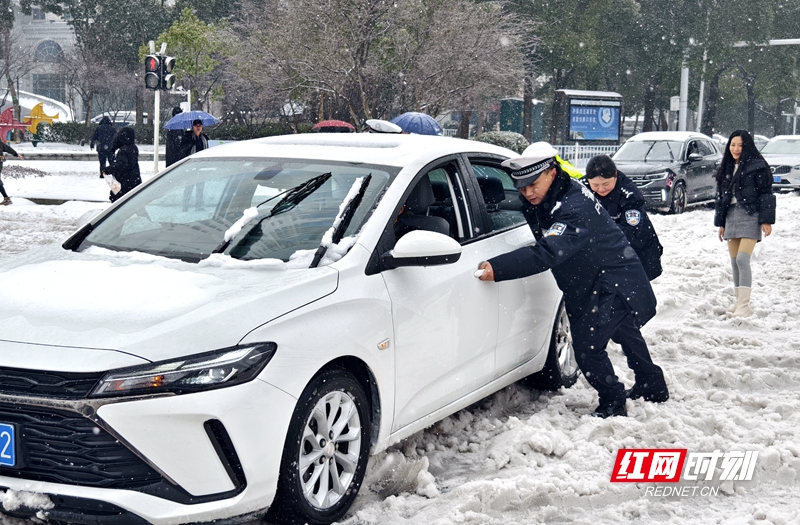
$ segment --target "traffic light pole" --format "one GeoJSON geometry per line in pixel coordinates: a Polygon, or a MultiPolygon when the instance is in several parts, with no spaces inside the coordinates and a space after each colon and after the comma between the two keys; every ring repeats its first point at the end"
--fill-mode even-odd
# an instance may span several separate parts
{"type": "Polygon", "coordinates": [[[154,138],[153,142],[154,146],[154,175],[159,172],[158,166],[159,162],[159,141],[160,119],[160,90],[156,89],[154,93],[155,98],[154,101],[154,112],[155,114],[153,118],[154,130],[154,138]]]}

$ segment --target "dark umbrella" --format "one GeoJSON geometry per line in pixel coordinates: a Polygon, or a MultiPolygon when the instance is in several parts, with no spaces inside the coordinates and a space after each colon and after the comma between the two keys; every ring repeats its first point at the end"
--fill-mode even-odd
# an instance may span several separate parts
{"type": "Polygon", "coordinates": [[[404,132],[425,135],[443,135],[443,131],[441,127],[435,119],[427,114],[416,112],[406,112],[391,120],[391,122],[401,127],[404,132]]]}
{"type": "Polygon", "coordinates": [[[348,133],[355,132],[355,127],[347,122],[339,120],[326,120],[320,122],[313,126],[312,131],[315,132],[340,133],[348,133]]]}
{"type": "Polygon", "coordinates": [[[202,111],[190,111],[181,113],[180,113],[172,117],[164,126],[165,129],[172,130],[186,130],[192,128],[192,122],[197,119],[201,120],[204,126],[210,126],[218,123],[218,119],[207,113],[202,111]]]}

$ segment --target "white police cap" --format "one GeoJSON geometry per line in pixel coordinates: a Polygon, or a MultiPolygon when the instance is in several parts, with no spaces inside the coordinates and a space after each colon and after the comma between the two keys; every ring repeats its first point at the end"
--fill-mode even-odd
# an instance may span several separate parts
{"type": "Polygon", "coordinates": [[[520,157],[509,159],[503,162],[502,166],[512,169],[511,174],[515,188],[522,188],[534,183],[544,171],[555,165],[555,157],[559,152],[548,143],[543,141],[532,144],[525,149],[520,157]]]}

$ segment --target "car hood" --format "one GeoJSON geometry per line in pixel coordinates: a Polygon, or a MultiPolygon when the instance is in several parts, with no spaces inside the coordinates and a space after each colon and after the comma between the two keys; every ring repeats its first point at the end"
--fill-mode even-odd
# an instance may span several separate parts
{"type": "Polygon", "coordinates": [[[635,176],[659,172],[672,168],[675,164],[665,163],[654,163],[632,162],[615,162],[617,169],[628,176],[635,176]]]}
{"type": "Polygon", "coordinates": [[[794,166],[800,165],[800,155],[774,154],[761,154],[764,158],[771,167],[779,166],[783,165],[794,166]]]}
{"type": "Polygon", "coordinates": [[[78,360],[69,367],[75,371],[92,371],[132,365],[142,361],[157,361],[236,345],[251,330],[275,318],[334,292],[338,285],[338,272],[330,267],[291,270],[277,260],[272,265],[229,260],[226,264],[199,265],[136,253],[119,253],[92,248],[90,253],[76,253],[50,246],[0,263],[0,361],[7,366],[12,362],[21,367],[50,368],[42,364],[56,358],[61,361],[78,360]],[[24,344],[26,357],[21,355],[19,344],[24,344]]]}

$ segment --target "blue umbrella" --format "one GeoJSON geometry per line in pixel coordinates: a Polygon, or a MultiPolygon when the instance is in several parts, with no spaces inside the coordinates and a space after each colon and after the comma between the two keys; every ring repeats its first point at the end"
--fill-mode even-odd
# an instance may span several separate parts
{"type": "Polygon", "coordinates": [[[218,119],[207,113],[202,111],[190,111],[186,112],[180,113],[172,117],[164,126],[165,129],[172,130],[186,130],[192,128],[192,122],[197,119],[201,120],[204,126],[210,126],[218,123],[218,119]]]}
{"type": "Polygon", "coordinates": [[[435,119],[429,115],[417,112],[406,112],[390,121],[399,126],[404,132],[425,135],[442,135],[443,131],[441,127],[435,119]]]}

